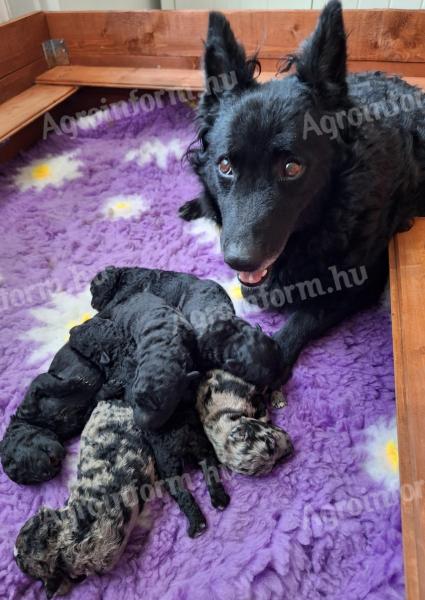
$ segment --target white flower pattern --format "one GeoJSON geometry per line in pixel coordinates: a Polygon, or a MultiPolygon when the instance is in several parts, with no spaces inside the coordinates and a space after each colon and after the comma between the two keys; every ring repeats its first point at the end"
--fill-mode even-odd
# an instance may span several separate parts
{"type": "Polygon", "coordinates": [[[39,192],[49,185],[59,187],[66,182],[77,178],[81,176],[80,167],[84,164],[76,158],[74,152],[69,152],[58,156],[49,156],[43,159],[34,160],[30,164],[20,168],[15,178],[15,184],[19,187],[20,191],[25,191],[31,188],[35,188],[39,192]]]}
{"type": "Polygon", "coordinates": [[[72,327],[81,323],[92,317],[96,313],[91,306],[91,295],[88,287],[84,291],[74,295],[67,292],[59,292],[53,296],[47,307],[37,307],[30,310],[31,314],[39,323],[24,334],[23,338],[37,343],[37,347],[32,353],[30,357],[30,363],[33,363],[50,359],[68,339],[69,335],[69,331],[72,327]]]}

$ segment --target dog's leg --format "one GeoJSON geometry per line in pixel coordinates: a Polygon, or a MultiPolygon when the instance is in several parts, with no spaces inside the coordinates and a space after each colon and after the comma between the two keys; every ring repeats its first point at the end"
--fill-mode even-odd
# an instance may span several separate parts
{"type": "Polygon", "coordinates": [[[174,485],[173,482],[166,481],[166,487],[170,494],[177,503],[181,511],[184,513],[188,520],[188,528],[187,532],[190,538],[197,537],[202,534],[207,527],[207,522],[198,505],[190,492],[185,489],[179,484],[174,485]]]}
{"type": "Polygon", "coordinates": [[[160,478],[164,481],[166,488],[181,510],[186,515],[188,522],[188,535],[192,538],[197,537],[202,534],[207,527],[207,523],[205,518],[196,501],[192,495],[183,485],[183,470],[180,465],[177,465],[177,461],[170,461],[165,468],[159,469],[160,478]]]}
{"type": "Polygon", "coordinates": [[[210,497],[212,506],[220,510],[224,510],[228,505],[230,501],[230,497],[226,492],[221,481],[219,467],[220,465],[212,448],[208,448],[203,455],[201,460],[198,459],[203,472],[204,477],[210,497]]]}
{"type": "Polygon", "coordinates": [[[180,218],[187,221],[191,221],[202,217],[203,213],[202,204],[200,198],[195,198],[195,199],[188,201],[179,207],[178,213],[180,218]]]}
{"type": "Polygon", "coordinates": [[[217,211],[214,206],[212,199],[211,200],[205,192],[203,194],[185,203],[179,208],[178,213],[181,218],[187,221],[191,221],[203,217],[210,219],[217,222],[217,211]]]}

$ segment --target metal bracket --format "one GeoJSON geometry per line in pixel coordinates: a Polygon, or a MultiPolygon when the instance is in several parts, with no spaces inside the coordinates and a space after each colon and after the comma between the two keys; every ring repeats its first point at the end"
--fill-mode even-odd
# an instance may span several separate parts
{"type": "Polygon", "coordinates": [[[70,64],[68,52],[64,39],[50,39],[42,43],[43,52],[49,68],[62,65],[66,65],[70,64]]]}

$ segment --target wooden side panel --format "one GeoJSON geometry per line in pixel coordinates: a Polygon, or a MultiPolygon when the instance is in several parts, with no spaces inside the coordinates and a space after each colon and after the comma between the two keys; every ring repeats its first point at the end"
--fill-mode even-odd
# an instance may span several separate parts
{"type": "Polygon", "coordinates": [[[45,71],[47,67],[45,59],[43,57],[11,73],[0,80],[0,103],[5,102],[5,101],[22,92],[33,85],[36,79],[36,77],[45,71]]]}
{"type": "MultiPolygon", "coordinates": [[[[119,67],[101,67],[70,65],[57,67],[46,71],[36,78],[37,83],[43,84],[87,86],[97,87],[101,86],[117,88],[134,88],[150,90],[186,90],[201,91],[205,88],[202,71],[191,69],[154,69],[119,67]]],[[[412,84],[425,89],[425,77],[405,77],[406,81],[412,84]]],[[[259,82],[264,82],[274,77],[273,73],[262,71],[259,77],[259,82]]]]}
{"type": "MultiPolygon", "coordinates": [[[[118,66],[148,66],[137,62],[143,57],[182,57],[187,60],[199,59],[202,52],[202,42],[206,34],[208,11],[142,11],[138,12],[90,12],[46,13],[51,36],[65,39],[69,48],[72,63],[118,66]]],[[[344,15],[348,37],[349,57],[351,61],[387,61],[425,63],[425,11],[367,10],[347,10],[344,15]]],[[[260,58],[276,60],[295,50],[306,36],[314,29],[319,11],[230,11],[226,12],[238,38],[243,41],[249,54],[260,48],[260,58]]]]}
{"type": "Polygon", "coordinates": [[[390,246],[390,268],[391,300],[397,411],[398,440],[402,491],[401,498],[404,561],[406,588],[406,599],[411,600],[422,600],[425,596],[425,397],[425,313],[423,307],[423,292],[425,288],[425,219],[417,219],[413,228],[408,232],[396,236],[390,246]]]}
{"type": "MultiPolygon", "coordinates": [[[[79,89],[73,94],[48,111],[51,119],[49,123],[56,122],[59,126],[61,117],[66,115],[69,120],[70,117],[75,119],[88,113],[80,113],[101,106],[106,97],[108,104],[122,100],[128,100],[128,90],[122,89],[113,89],[88,87],[79,89]]],[[[43,137],[45,125],[45,115],[42,115],[23,128],[3,142],[0,142],[0,164],[5,163],[11,160],[21,152],[31,147],[43,137]]],[[[66,132],[60,135],[66,135],[66,132]]]]}
{"type": "Polygon", "coordinates": [[[44,13],[38,12],[23,17],[0,25],[0,103],[12,97],[32,85],[36,76],[46,69],[47,65],[43,55],[41,43],[50,37],[47,25],[47,21],[44,13]]]}
{"type": "Polygon", "coordinates": [[[0,105],[0,143],[18,131],[61,102],[77,90],[75,86],[60,86],[34,85],[18,95],[0,105]]]}

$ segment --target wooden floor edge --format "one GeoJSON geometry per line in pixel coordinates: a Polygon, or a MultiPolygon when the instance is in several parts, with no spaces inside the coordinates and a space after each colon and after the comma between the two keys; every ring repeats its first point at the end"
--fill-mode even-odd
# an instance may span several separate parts
{"type": "MultiPolygon", "coordinates": [[[[405,381],[403,363],[403,347],[401,304],[401,292],[399,287],[400,277],[398,266],[398,245],[397,236],[393,236],[389,246],[390,280],[391,312],[395,388],[396,398],[397,432],[399,456],[400,484],[410,483],[410,478],[405,475],[412,472],[409,442],[405,437],[407,426],[404,422],[406,415],[405,381]]],[[[411,503],[404,503],[401,494],[400,504],[402,527],[404,570],[406,590],[405,594],[406,600],[420,600],[418,577],[418,567],[416,545],[414,537],[415,531],[414,518],[411,503]]]]}
{"type": "MultiPolygon", "coordinates": [[[[22,117],[14,120],[13,118],[10,120],[8,128],[4,131],[0,133],[0,143],[7,140],[22,129],[53,108],[68,98],[78,90],[78,86],[67,86],[63,85],[63,89],[62,93],[56,95],[52,100],[33,110],[30,110],[31,108],[29,100],[25,101],[28,103],[28,110],[24,110],[22,117]]],[[[0,105],[0,113],[4,110],[9,111],[11,106],[22,97],[30,92],[32,88],[28,88],[27,90],[1,104],[0,105]]]]}

